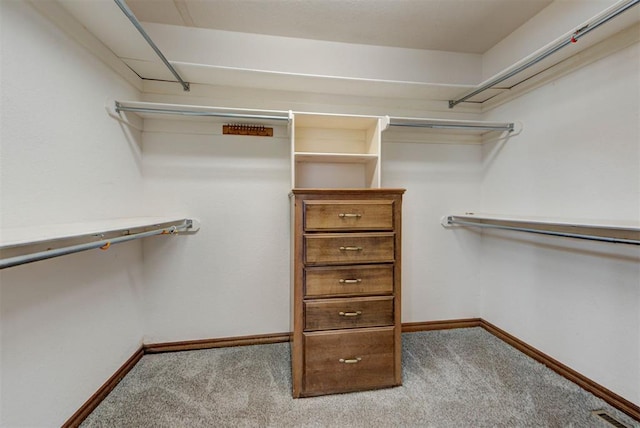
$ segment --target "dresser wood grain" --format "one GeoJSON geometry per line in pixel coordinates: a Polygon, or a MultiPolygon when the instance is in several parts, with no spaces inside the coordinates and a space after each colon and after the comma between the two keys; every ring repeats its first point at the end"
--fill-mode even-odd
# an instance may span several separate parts
{"type": "Polygon", "coordinates": [[[395,238],[394,233],[344,233],[338,234],[327,233],[323,234],[304,234],[305,250],[305,261],[306,265],[321,264],[341,264],[394,262],[395,258],[395,238]]]}
{"type": "Polygon", "coordinates": [[[309,299],[313,298],[366,295],[384,295],[393,293],[394,275],[394,266],[390,264],[379,264],[377,265],[361,265],[306,267],[304,271],[304,298],[309,299]]]}
{"type": "Polygon", "coordinates": [[[401,212],[403,189],[293,189],[292,194],[292,368],[293,394],[295,398],[396,386],[401,384],[401,212]]]}
{"type": "Polygon", "coordinates": [[[393,325],[393,296],[384,296],[382,297],[358,297],[335,299],[318,299],[304,302],[305,320],[305,331],[337,329],[393,325]]]}
{"type": "Polygon", "coordinates": [[[399,385],[395,377],[395,352],[399,344],[395,338],[395,327],[380,329],[363,329],[343,331],[335,331],[323,333],[304,333],[304,339],[306,354],[304,369],[305,374],[303,387],[305,396],[322,395],[332,393],[350,392],[399,385]]]}

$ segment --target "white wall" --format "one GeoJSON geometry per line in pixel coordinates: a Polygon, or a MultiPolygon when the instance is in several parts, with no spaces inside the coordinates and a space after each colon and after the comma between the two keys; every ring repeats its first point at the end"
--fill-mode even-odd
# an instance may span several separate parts
{"type": "Polygon", "coordinates": [[[479,268],[480,234],[463,230],[454,231],[443,228],[440,223],[442,216],[476,209],[479,205],[481,173],[481,146],[460,144],[426,144],[399,142],[398,134],[388,130],[383,147],[383,187],[406,188],[403,204],[403,229],[402,233],[403,249],[402,274],[402,322],[413,322],[473,318],[478,317],[480,290],[477,284],[477,275],[479,268]]]}
{"type": "Polygon", "coordinates": [[[201,221],[201,231],[187,239],[180,239],[179,243],[144,241],[145,315],[146,322],[145,343],[151,343],[273,333],[289,331],[289,233],[290,149],[286,126],[276,127],[274,138],[259,137],[221,136],[221,124],[194,122],[148,120],[145,125],[143,161],[147,192],[164,192],[163,212],[182,210],[201,221]]]}
{"type": "MultiPolygon", "coordinates": [[[[141,211],[142,181],[137,147],[126,139],[119,124],[107,116],[103,106],[107,97],[138,98],[138,92],[23,1],[1,1],[2,86],[0,166],[1,190],[1,225],[3,229],[23,226],[78,222],[108,218],[147,214],[141,211]]],[[[143,331],[138,305],[141,280],[142,253],[139,241],[115,246],[106,252],[93,251],[6,269],[1,272],[0,297],[0,388],[2,392],[0,407],[0,425],[9,427],[60,426],[140,347],[143,331]]]]}
{"type": "MultiPolygon", "coordinates": [[[[145,119],[143,162],[147,195],[162,192],[166,195],[159,210],[166,214],[186,214],[200,219],[203,227],[198,234],[175,245],[165,242],[144,241],[144,253],[146,343],[286,332],[290,330],[289,236],[290,146],[285,126],[276,126],[272,138],[221,136],[221,125],[204,121],[189,121],[145,119]]],[[[479,290],[475,285],[479,236],[462,232],[451,242],[449,233],[440,226],[440,216],[478,206],[481,170],[481,146],[472,144],[448,145],[434,137],[433,144],[409,144],[404,133],[389,131],[383,137],[383,187],[406,187],[403,229],[403,322],[477,317],[479,290]],[[468,259],[459,265],[459,257],[468,259]]],[[[266,91],[239,92],[236,98],[228,88],[224,93],[223,103],[250,108],[281,108],[285,102],[314,111],[338,111],[356,114],[397,114],[398,107],[376,107],[382,100],[373,100],[368,104],[358,98],[329,97],[315,102],[303,94],[266,91]]],[[[191,94],[153,96],[157,101],[196,104],[210,101],[208,88],[194,87],[191,94]]]]}
{"type": "MultiPolygon", "coordinates": [[[[523,132],[501,147],[491,144],[486,145],[484,172],[482,180],[482,211],[500,214],[640,222],[640,131],[638,124],[640,113],[640,45],[636,44],[568,75],[487,113],[487,120],[521,120],[524,124],[523,132]]],[[[484,233],[482,240],[481,281],[483,290],[481,316],[634,403],[640,403],[640,309],[640,251],[634,246],[581,242],[558,238],[537,238],[515,233],[484,233]]]]}

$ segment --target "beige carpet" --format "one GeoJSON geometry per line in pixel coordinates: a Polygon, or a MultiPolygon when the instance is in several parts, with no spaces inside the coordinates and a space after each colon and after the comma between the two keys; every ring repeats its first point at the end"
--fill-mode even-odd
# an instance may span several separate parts
{"type": "Polygon", "coordinates": [[[612,427],[593,415],[591,410],[604,409],[629,426],[640,428],[640,424],[481,329],[472,328],[453,330],[403,334],[403,386],[391,389],[300,399],[291,399],[289,343],[146,355],[84,422],[83,427],[422,427],[612,427]]]}

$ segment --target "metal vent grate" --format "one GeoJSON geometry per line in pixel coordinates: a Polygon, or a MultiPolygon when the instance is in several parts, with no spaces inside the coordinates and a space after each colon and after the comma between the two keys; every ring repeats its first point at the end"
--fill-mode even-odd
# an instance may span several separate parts
{"type": "Polygon", "coordinates": [[[619,421],[605,411],[603,410],[596,410],[592,411],[592,415],[593,414],[606,422],[611,425],[618,428],[630,428],[629,426],[619,421]]]}

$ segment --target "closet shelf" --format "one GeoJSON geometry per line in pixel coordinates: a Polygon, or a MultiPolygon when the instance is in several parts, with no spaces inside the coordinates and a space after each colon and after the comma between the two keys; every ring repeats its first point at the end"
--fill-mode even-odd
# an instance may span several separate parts
{"type": "Polygon", "coordinates": [[[187,93],[190,89],[190,84],[184,80],[178,72],[161,51],[145,30],[134,14],[128,6],[123,0],[115,0],[115,2],[124,14],[156,53],[163,63],[180,83],[187,93]]]}
{"type": "Polygon", "coordinates": [[[477,214],[467,213],[465,214],[451,215],[443,217],[441,223],[445,227],[458,226],[488,228],[525,232],[548,235],[623,244],[640,245],[640,224],[631,222],[604,221],[588,222],[584,220],[570,221],[566,219],[557,219],[533,217],[503,216],[488,214],[477,214]]]}
{"type": "Polygon", "coordinates": [[[247,120],[267,122],[272,122],[289,121],[290,111],[230,108],[194,105],[173,104],[132,101],[115,101],[114,111],[118,114],[122,112],[129,112],[134,113],[143,118],[153,118],[159,115],[188,117],[197,118],[212,118],[229,119],[226,121],[243,121],[247,120]]]}
{"type": "Polygon", "coordinates": [[[316,126],[351,129],[366,129],[374,125],[379,118],[383,120],[383,132],[387,124],[391,127],[418,128],[426,130],[434,130],[439,132],[456,133],[467,135],[481,135],[491,131],[510,132],[517,131],[515,122],[499,122],[410,117],[376,116],[362,116],[347,114],[331,114],[276,110],[243,109],[196,105],[190,105],[132,101],[115,101],[113,107],[113,116],[122,120],[121,113],[133,113],[144,119],[161,117],[196,118],[217,118],[220,122],[247,121],[257,121],[263,123],[280,123],[284,121],[289,122],[295,114],[297,127],[307,127],[311,123],[316,126]]]}
{"type": "Polygon", "coordinates": [[[467,134],[483,134],[491,131],[508,132],[513,132],[515,129],[515,124],[511,122],[494,122],[482,121],[460,120],[437,119],[425,118],[403,117],[389,117],[389,126],[402,127],[410,127],[443,130],[450,130],[460,132],[467,134]]]}
{"type": "Polygon", "coordinates": [[[378,154],[362,154],[358,153],[354,154],[346,153],[324,153],[302,152],[295,152],[295,162],[310,162],[333,163],[363,163],[376,161],[378,158],[378,154]]]}
{"type": "Polygon", "coordinates": [[[587,21],[577,25],[561,36],[545,46],[495,75],[469,91],[449,101],[449,108],[453,108],[460,103],[467,101],[477,103],[483,103],[496,96],[495,90],[507,91],[521,83],[538,74],[550,69],[568,58],[577,54],[595,44],[601,42],[615,33],[637,23],[637,15],[630,14],[622,15],[627,11],[639,4],[640,0],[619,0],[618,2],[587,21]],[[581,40],[585,36],[608,22],[608,29],[599,31],[592,35],[589,40],[581,40]],[[478,96],[486,92],[483,97],[478,96]],[[610,22],[616,19],[615,24],[610,22]]]}
{"type": "Polygon", "coordinates": [[[113,244],[139,239],[151,236],[181,233],[193,233],[199,230],[199,223],[193,219],[158,217],[141,217],[79,223],[2,229],[0,233],[0,269],[97,248],[107,249],[113,244]]]}

